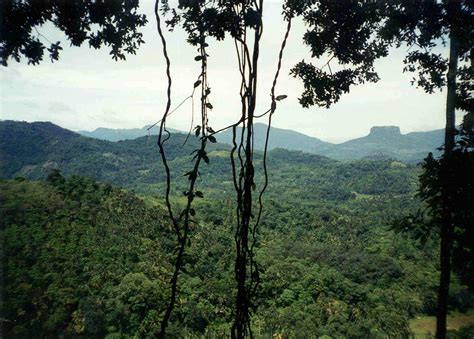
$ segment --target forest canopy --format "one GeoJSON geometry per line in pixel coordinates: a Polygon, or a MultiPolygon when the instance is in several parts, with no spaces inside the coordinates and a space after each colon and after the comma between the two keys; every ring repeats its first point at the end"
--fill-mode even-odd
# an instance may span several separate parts
{"type": "MultiPolygon", "coordinates": [[[[67,152],[68,146],[47,141],[41,149],[30,134],[24,145],[6,145],[32,157],[25,160],[10,151],[5,158],[7,177],[21,171],[31,178],[49,172],[46,182],[30,182],[22,177],[1,183],[5,190],[1,237],[7,245],[7,309],[13,309],[5,321],[8,333],[22,337],[37,331],[47,336],[146,336],[230,335],[234,338],[269,336],[406,336],[410,334],[409,320],[418,314],[437,314],[436,338],[446,338],[448,309],[466,312],[472,305],[472,264],[462,268],[459,262],[470,257],[472,242],[464,240],[472,233],[472,84],[472,1],[284,1],[281,12],[286,29],[281,37],[265,111],[258,112],[262,38],[264,34],[264,0],[174,2],[155,0],[154,17],[165,67],[163,78],[166,88],[160,120],[150,127],[160,127],[153,153],[162,163],[144,166],[137,155],[149,149],[125,149],[127,160],[112,152],[124,147],[89,142],[57,129],[68,143],[86,146],[79,161],[67,152]],[[387,159],[342,163],[267,149],[273,118],[281,102],[289,97],[279,86],[287,43],[296,19],[302,20],[307,28],[301,42],[308,48],[312,60],[298,62],[289,73],[303,82],[299,105],[330,108],[355,86],[380,80],[374,63],[387,56],[393,47],[407,46],[404,71],[415,74],[412,83],[429,93],[446,88],[445,135],[441,158],[426,157],[417,186],[418,167],[387,159]],[[223,40],[232,40],[235,50],[240,115],[234,123],[219,129],[211,125],[215,99],[219,94],[207,75],[214,66],[209,45],[219,46],[223,40]],[[197,51],[191,57],[199,67],[189,83],[190,95],[175,107],[172,103],[174,76],[166,31],[178,28],[185,30],[186,42],[197,51]],[[190,133],[180,136],[170,134],[168,119],[186,101],[192,102],[190,133]],[[255,150],[255,123],[257,118],[268,118],[262,153],[255,150]],[[142,197],[94,180],[98,179],[141,189],[142,197]],[[217,133],[231,131],[231,147],[217,144],[217,133]],[[460,131],[456,125],[456,112],[468,112],[460,131]],[[36,164],[45,152],[59,162],[36,164]],[[449,56],[436,52],[439,45],[449,44],[449,56]],[[216,255],[206,246],[209,239],[215,239],[216,255]],[[29,294],[36,302],[28,306],[22,296],[29,294]],[[147,194],[158,187],[163,194],[158,197],[147,194]],[[323,66],[314,65],[313,60],[327,59],[323,66]],[[274,175],[268,171],[271,165],[278,165],[274,175]],[[90,172],[94,179],[76,176],[90,172]],[[410,237],[422,233],[422,242],[410,237]],[[396,233],[391,226],[408,233],[396,233]],[[97,153],[103,146],[108,152],[97,153]]],[[[62,46],[47,39],[38,28],[48,22],[63,31],[72,46],[108,47],[113,60],[125,60],[125,54],[134,54],[143,41],[140,30],[148,21],[138,10],[138,1],[117,1],[7,1],[1,3],[1,56],[4,67],[10,59],[38,66],[47,51],[52,62],[58,60],[62,46]]],[[[472,328],[464,328],[459,335],[468,335],[472,328]]]]}

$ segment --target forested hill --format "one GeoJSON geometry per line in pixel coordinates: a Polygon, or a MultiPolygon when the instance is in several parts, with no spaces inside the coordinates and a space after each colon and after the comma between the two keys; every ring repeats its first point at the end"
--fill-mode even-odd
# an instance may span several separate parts
{"type": "MultiPolygon", "coordinates": [[[[93,338],[103,337],[114,338],[150,337],[156,332],[168,293],[176,242],[163,210],[164,179],[155,136],[117,142],[88,138],[48,123],[1,122],[0,127],[0,242],[4,256],[3,296],[0,305],[4,312],[6,338],[54,337],[93,338]],[[136,189],[142,198],[137,197],[130,189],[136,189]]],[[[423,244],[407,235],[394,232],[390,227],[392,221],[416,210],[421,205],[414,195],[419,167],[390,159],[341,162],[319,155],[274,148],[269,154],[269,187],[265,194],[257,253],[261,283],[255,299],[259,306],[253,317],[257,338],[296,338],[316,337],[349,338],[410,337],[410,320],[420,315],[434,315],[436,303],[437,259],[437,238],[434,234],[423,244]]],[[[171,320],[170,337],[224,337],[229,334],[235,297],[234,266],[234,192],[229,164],[229,145],[209,144],[209,165],[203,164],[197,186],[204,196],[194,202],[195,219],[179,284],[180,296],[171,320]]],[[[186,186],[185,174],[193,164],[190,160],[197,138],[192,135],[185,145],[186,134],[173,134],[167,145],[169,163],[175,183],[171,192],[172,199],[179,203],[186,186]]],[[[454,273],[449,302],[452,308],[463,312],[474,306],[473,294],[454,273]]],[[[262,166],[262,153],[255,155],[255,166],[262,166]]],[[[256,177],[256,191],[262,188],[262,177],[256,177]]]]}
{"type": "MultiPolygon", "coordinates": [[[[0,177],[5,178],[22,177],[36,179],[43,178],[53,169],[60,169],[64,175],[80,174],[90,176],[98,180],[110,182],[122,186],[133,187],[141,183],[146,184],[160,182],[162,178],[160,157],[156,143],[156,136],[143,137],[131,140],[113,142],[85,137],[57,126],[48,122],[38,122],[32,123],[9,121],[2,121],[0,125],[0,177]]],[[[189,155],[196,147],[196,138],[192,137],[185,144],[186,134],[173,134],[166,148],[168,160],[172,162],[181,157],[189,155]]],[[[212,144],[208,147],[210,152],[217,152],[230,149],[228,145],[212,144]]]]}
{"type": "MultiPolygon", "coordinates": [[[[383,158],[391,158],[406,162],[419,162],[430,152],[436,152],[438,147],[442,146],[444,135],[444,130],[436,130],[425,132],[413,132],[406,134],[402,134],[397,126],[377,126],[372,128],[367,136],[350,140],[340,144],[335,144],[288,129],[272,128],[268,145],[269,149],[282,148],[290,150],[297,150],[309,153],[324,155],[334,159],[343,160],[356,160],[366,158],[378,159],[383,158]]],[[[82,135],[99,139],[112,141],[127,140],[145,136],[157,134],[158,130],[156,127],[148,131],[148,125],[142,128],[130,129],[121,129],[99,128],[93,131],[78,131],[82,135]]],[[[267,126],[258,122],[254,127],[255,136],[254,141],[256,149],[263,151],[267,126]]],[[[228,130],[217,134],[217,141],[232,145],[232,132],[228,130]]],[[[170,130],[174,133],[180,133],[179,131],[170,130]]]]}
{"type": "MultiPolygon", "coordinates": [[[[116,142],[107,141],[84,137],[50,123],[33,123],[6,121],[0,123],[0,146],[1,152],[0,177],[7,178],[22,177],[34,179],[45,178],[52,169],[60,169],[64,175],[80,174],[89,176],[101,181],[135,189],[142,192],[150,192],[163,186],[164,178],[160,157],[154,136],[116,142]]],[[[333,199],[348,199],[354,194],[398,194],[412,191],[417,183],[417,167],[388,159],[381,161],[359,161],[342,163],[319,155],[281,149],[274,149],[268,153],[271,187],[290,196],[295,195],[333,199]]],[[[201,179],[212,192],[220,193],[232,190],[229,156],[230,145],[217,143],[209,145],[208,154],[211,164],[202,168],[201,179]]],[[[166,147],[166,153],[172,169],[176,169],[177,190],[181,189],[185,181],[182,175],[190,164],[189,156],[196,148],[197,137],[191,136],[185,144],[186,134],[173,134],[166,147]]],[[[256,157],[256,166],[260,166],[262,154],[257,152],[256,157]]]]}

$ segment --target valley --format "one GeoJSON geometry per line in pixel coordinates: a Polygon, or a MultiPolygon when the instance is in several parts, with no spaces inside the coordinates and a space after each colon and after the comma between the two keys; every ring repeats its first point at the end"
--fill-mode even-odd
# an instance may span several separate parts
{"type": "MultiPolygon", "coordinates": [[[[118,337],[141,336],[156,330],[156,318],[163,306],[172,266],[174,234],[165,213],[163,173],[154,136],[116,142],[87,138],[49,123],[1,122],[0,126],[1,142],[1,235],[5,248],[7,274],[5,278],[7,318],[18,319],[6,328],[13,337],[31,336],[33,332],[49,336],[118,337]]],[[[310,337],[337,337],[408,336],[414,328],[411,319],[434,314],[436,305],[437,237],[434,233],[422,243],[408,234],[396,232],[393,224],[408,213],[415,211],[422,203],[415,195],[420,167],[386,158],[345,161],[338,161],[320,155],[276,148],[268,152],[269,186],[265,196],[257,253],[261,282],[257,298],[259,309],[253,316],[257,336],[310,337]]],[[[190,238],[180,285],[181,297],[170,326],[171,336],[225,336],[231,324],[233,301],[233,237],[235,218],[232,208],[233,191],[228,158],[230,149],[229,145],[217,143],[209,146],[209,165],[203,166],[197,184],[204,196],[195,203],[195,221],[190,238]]],[[[175,179],[170,198],[179,205],[185,204],[182,194],[187,181],[182,175],[191,165],[188,156],[196,146],[194,137],[184,144],[186,135],[177,133],[168,141],[167,150],[175,179]]],[[[457,312],[466,312],[474,305],[473,294],[454,274],[449,302],[457,312]]],[[[255,152],[255,167],[262,167],[262,153],[255,152]]],[[[261,187],[263,178],[256,176],[256,188],[261,187]]]]}

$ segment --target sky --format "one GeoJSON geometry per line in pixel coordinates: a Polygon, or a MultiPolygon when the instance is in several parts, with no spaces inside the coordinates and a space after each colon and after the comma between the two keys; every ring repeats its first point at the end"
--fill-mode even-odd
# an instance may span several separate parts
{"type": "MultiPolygon", "coordinates": [[[[24,62],[10,61],[8,67],[0,67],[0,120],[49,121],[71,130],[92,130],[99,127],[116,128],[138,128],[155,122],[161,118],[166,104],[166,89],[165,64],[153,14],[153,1],[143,1],[139,11],[147,15],[149,22],[142,30],[145,42],[135,55],[128,56],[126,61],[112,61],[107,46],[99,50],[94,50],[85,45],[81,47],[70,47],[63,34],[51,25],[45,25],[38,30],[51,41],[61,40],[63,48],[59,61],[51,63],[47,57],[39,66],[28,65],[24,62]]],[[[331,142],[341,142],[366,135],[372,126],[400,126],[402,133],[444,128],[445,91],[429,94],[410,85],[413,74],[403,73],[403,56],[407,48],[393,49],[388,57],[376,62],[376,69],[381,79],[378,83],[360,85],[351,89],[350,93],[343,95],[340,101],[329,109],[315,107],[303,109],[297,101],[302,91],[302,83],[289,75],[290,68],[302,60],[311,61],[309,50],[301,41],[306,28],[302,22],[295,22],[284,55],[282,70],[276,93],[288,95],[287,99],[279,103],[273,122],[274,127],[290,129],[331,142]]],[[[210,125],[216,130],[238,120],[240,116],[239,77],[234,46],[231,40],[221,42],[211,42],[209,49],[209,81],[212,92],[210,99],[214,107],[210,115],[210,125]]],[[[269,108],[271,83],[276,68],[277,56],[286,26],[281,17],[281,1],[265,1],[264,16],[264,28],[261,50],[257,114],[262,113],[269,108]]],[[[185,35],[182,31],[166,32],[171,62],[171,70],[173,79],[172,98],[172,108],[190,94],[200,71],[198,62],[194,61],[196,50],[185,43],[185,35]]],[[[169,118],[168,126],[180,130],[188,130],[191,120],[191,103],[187,102],[169,118]]],[[[324,65],[327,59],[311,60],[316,65],[324,65]]],[[[441,53],[447,53],[447,48],[440,48],[441,53]]]]}

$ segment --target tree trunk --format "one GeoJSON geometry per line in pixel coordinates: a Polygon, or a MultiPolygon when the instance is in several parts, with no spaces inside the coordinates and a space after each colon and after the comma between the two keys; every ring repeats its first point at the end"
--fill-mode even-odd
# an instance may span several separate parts
{"type": "MultiPolygon", "coordinates": [[[[436,339],[446,339],[446,324],[451,267],[452,226],[452,219],[448,199],[446,196],[446,188],[447,182],[442,182],[443,208],[440,234],[441,238],[440,251],[440,281],[438,293],[438,303],[436,327],[436,339]]],[[[449,64],[447,78],[446,129],[445,130],[444,155],[445,159],[449,159],[455,145],[455,134],[456,136],[455,121],[456,89],[456,79],[458,60],[458,41],[456,36],[451,31],[450,38],[450,47],[449,64]]]]}

